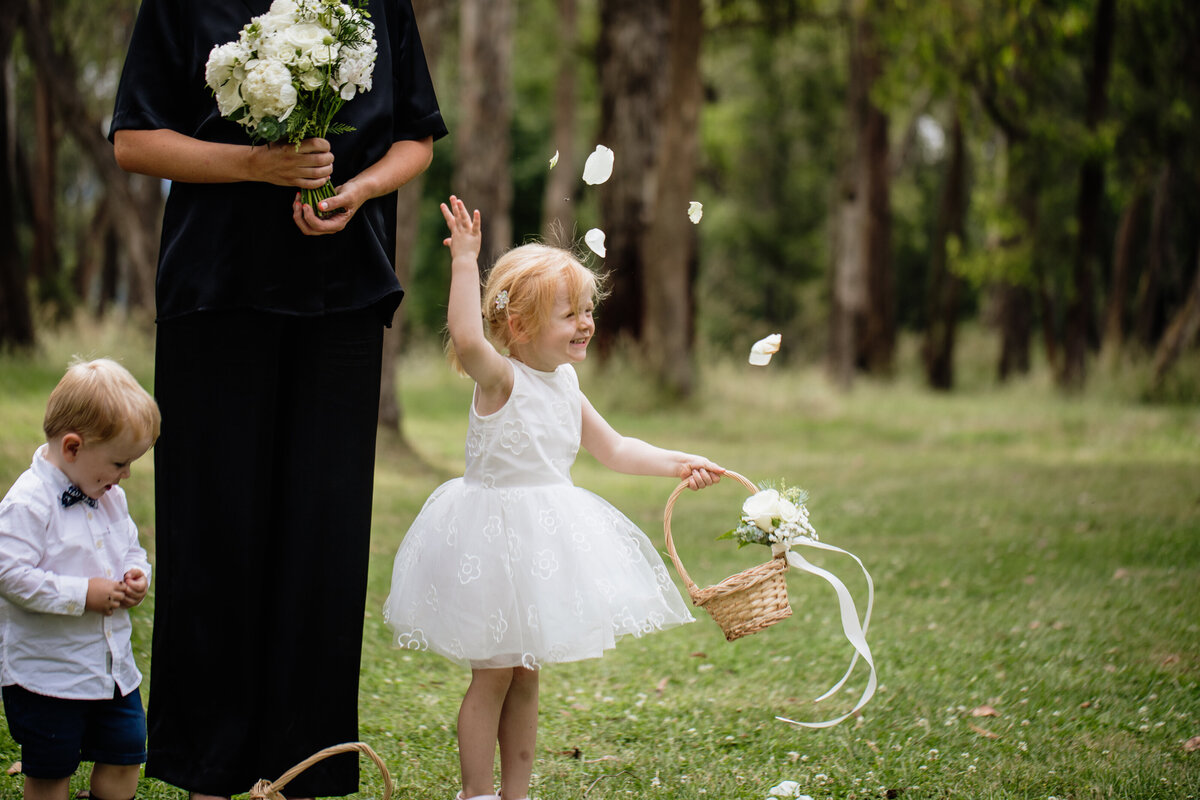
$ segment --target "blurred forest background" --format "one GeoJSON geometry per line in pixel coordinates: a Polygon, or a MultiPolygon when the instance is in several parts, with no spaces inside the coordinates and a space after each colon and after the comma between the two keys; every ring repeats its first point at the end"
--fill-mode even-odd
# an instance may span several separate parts
{"type": "MultiPolygon", "coordinates": [[[[925,382],[942,391],[955,387],[956,344],[964,327],[987,331],[993,349],[974,351],[1000,383],[1044,362],[1064,391],[1080,391],[1097,369],[1133,363],[1143,366],[1148,397],[1196,351],[1200,303],[1200,5],[1191,0],[412,0],[451,135],[437,144],[432,169],[401,192],[397,264],[408,293],[388,347],[441,337],[448,277],[437,203],[453,191],[484,212],[487,256],[535,236],[575,244],[591,226],[604,229],[614,293],[601,308],[599,351],[634,353],[665,393],[683,398],[697,390],[697,353],[745,353],[754,339],[780,331],[785,361],[826,364],[837,383],[894,374],[900,337],[917,340],[925,382]],[[612,179],[587,187],[580,178],[585,157],[601,142],[617,154],[612,179]],[[703,202],[704,218],[693,226],[686,213],[690,201],[703,202]]],[[[0,345],[30,347],[40,330],[78,316],[120,314],[148,327],[153,315],[154,266],[165,185],[118,169],[106,137],[112,101],[139,0],[0,0],[0,345]]],[[[398,412],[385,396],[384,422],[398,412]]]]}

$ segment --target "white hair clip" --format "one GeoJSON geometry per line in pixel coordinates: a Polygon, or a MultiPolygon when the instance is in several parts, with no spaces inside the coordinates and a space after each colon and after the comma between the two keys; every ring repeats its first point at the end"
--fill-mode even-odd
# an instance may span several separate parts
{"type": "Polygon", "coordinates": [[[503,310],[508,306],[509,296],[507,290],[501,290],[497,295],[494,301],[495,308],[498,310],[503,310]]]}

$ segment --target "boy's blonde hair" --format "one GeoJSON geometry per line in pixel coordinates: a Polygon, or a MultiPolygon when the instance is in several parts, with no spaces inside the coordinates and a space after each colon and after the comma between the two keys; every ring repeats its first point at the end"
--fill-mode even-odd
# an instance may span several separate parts
{"type": "MultiPolygon", "coordinates": [[[[560,281],[565,283],[568,296],[579,310],[589,301],[597,304],[606,295],[605,276],[597,274],[586,266],[569,250],[538,243],[529,243],[509,250],[499,258],[488,273],[483,286],[482,311],[486,335],[498,349],[509,351],[518,334],[509,323],[511,317],[516,317],[520,335],[533,338],[545,327],[553,310],[560,281]],[[496,304],[502,292],[506,292],[506,303],[496,304]]],[[[461,372],[461,367],[451,347],[451,360],[461,372]]]]}
{"type": "Polygon", "coordinates": [[[159,437],[161,418],[156,401],[123,366],[110,359],[103,358],[90,361],[74,361],[49,396],[42,429],[48,441],[74,431],[89,444],[100,444],[113,439],[128,429],[138,440],[147,439],[152,443],[159,437]]]}

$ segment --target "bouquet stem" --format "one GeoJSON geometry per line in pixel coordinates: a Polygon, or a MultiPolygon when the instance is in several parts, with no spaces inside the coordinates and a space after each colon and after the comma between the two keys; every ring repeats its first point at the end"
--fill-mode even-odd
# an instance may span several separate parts
{"type": "Polygon", "coordinates": [[[301,202],[310,206],[318,217],[322,219],[327,219],[341,213],[343,209],[320,210],[319,203],[332,197],[336,194],[332,182],[328,180],[325,184],[317,189],[301,189],[301,202]]]}

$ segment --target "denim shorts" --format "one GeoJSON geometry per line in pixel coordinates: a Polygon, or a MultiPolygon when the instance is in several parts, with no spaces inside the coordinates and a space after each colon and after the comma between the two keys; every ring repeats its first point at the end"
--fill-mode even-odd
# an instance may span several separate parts
{"type": "Polygon", "coordinates": [[[110,700],[85,700],[54,698],[31,692],[17,685],[3,686],[3,704],[11,736],[21,747],[22,772],[29,777],[49,780],[72,776],[82,761],[124,766],[144,763],[146,756],[146,723],[139,688],[122,697],[118,690],[110,700]]]}

